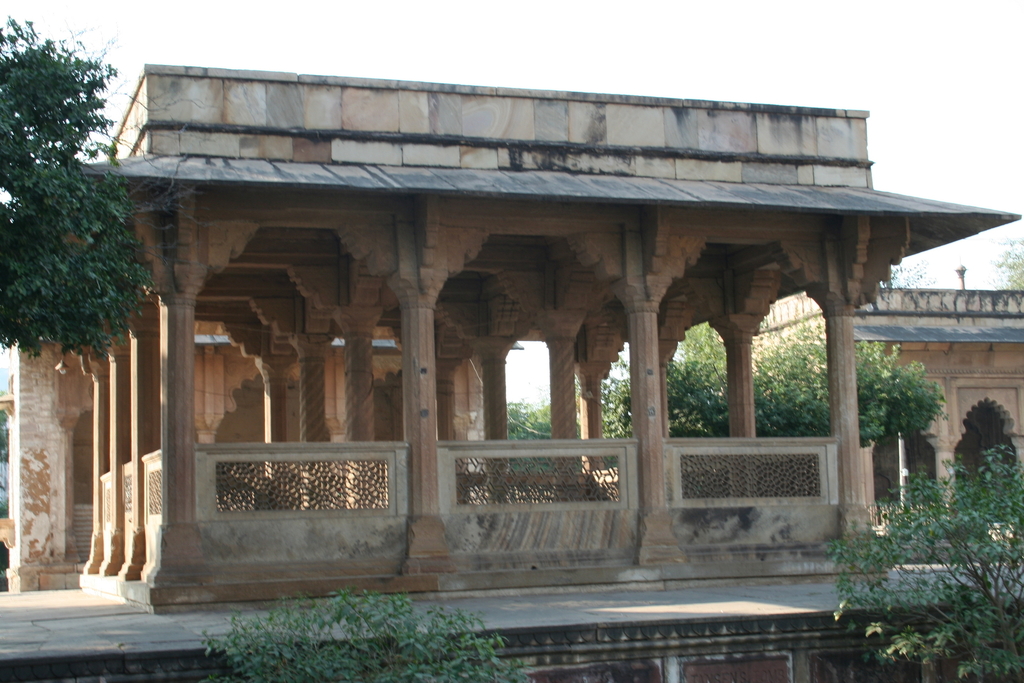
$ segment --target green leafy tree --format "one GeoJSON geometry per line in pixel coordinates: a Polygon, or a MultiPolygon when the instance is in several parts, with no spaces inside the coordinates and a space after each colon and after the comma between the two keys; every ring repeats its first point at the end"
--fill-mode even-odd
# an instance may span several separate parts
{"type": "MultiPolygon", "coordinates": [[[[827,436],[830,432],[826,349],[822,321],[807,321],[782,332],[758,336],[755,349],[755,408],[757,433],[762,436],[827,436]]],[[[924,429],[942,412],[942,396],[938,385],[926,379],[924,367],[917,363],[901,366],[897,352],[887,353],[884,344],[860,343],[856,345],[861,444],[865,445],[924,429]]],[[[729,435],[725,350],[715,331],[705,324],[691,328],[668,372],[669,433],[675,437],[720,437],[729,435]]],[[[623,379],[611,379],[605,395],[606,436],[628,437],[630,433],[628,372],[618,373],[623,379]]]]}
{"type": "Polygon", "coordinates": [[[869,615],[866,634],[885,637],[882,655],[892,658],[906,657],[925,660],[948,658],[959,660],[959,675],[976,675],[981,681],[1024,681],[1024,467],[1013,457],[1009,463],[1005,453],[991,453],[978,473],[971,473],[961,464],[954,465],[952,479],[912,478],[903,499],[879,506],[883,532],[868,528],[857,529],[830,547],[830,556],[843,570],[836,587],[842,600],[840,612],[860,610],[857,616],[869,615]]]}
{"type": "Polygon", "coordinates": [[[232,674],[226,680],[249,683],[314,683],[337,682],[379,683],[527,683],[522,664],[496,656],[503,643],[500,636],[480,634],[484,626],[478,618],[459,610],[449,611],[436,607],[418,611],[407,595],[356,594],[345,590],[325,600],[287,603],[262,616],[233,616],[229,634],[204,641],[210,652],[223,656],[232,674]]]}
{"type": "Polygon", "coordinates": [[[104,93],[116,71],[80,54],[82,45],[39,39],[30,23],[22,26],[10,19],[0,30],[0,344],[38,353],[40,339],[59,342],[65,351],[91,347],[102,351],[127,329],[127,319],[136,309],[149,279],[136,257],[138,245],[125,225],[133,209],[124,183],[114,175],[86,176],[85,163],[105,157],[108,148],[99,141],[113,123],[103,116],[104,93]]]}
{"type": "Polygon", "coordinates": [[[508,439],[516,440],[551,439],[550,403],[533,404],[527,401],[520,401],[507,403],[508,431],[508,439]]]}
{"type": "Polygon", "coordinates": [[[1006,289],[1024,290],[1024,238],[1008,240],[1005,244],[1006,249],[995,263],[1000,279],[1000,287],[1006,289]]]}

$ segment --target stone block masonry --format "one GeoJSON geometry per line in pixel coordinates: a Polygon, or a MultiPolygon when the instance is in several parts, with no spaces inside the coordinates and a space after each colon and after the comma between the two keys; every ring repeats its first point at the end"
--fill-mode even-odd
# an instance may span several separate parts
{"type": "Polygon", "coordinates": [[[538,91],[166,66],[147,66],[118,138],[120,155],[181,155],[319,163],[452,168],[565,171],[586,174],[747,183],[871,187],[865,120],[868,112],[625,96],[538,91]]]}

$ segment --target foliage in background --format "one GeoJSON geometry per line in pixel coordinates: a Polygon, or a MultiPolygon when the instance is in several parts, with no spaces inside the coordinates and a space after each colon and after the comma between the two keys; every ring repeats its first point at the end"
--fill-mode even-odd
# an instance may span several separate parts
{"type": "Polygon", "coordinates": [[[882,653],[889,658],[905,657],[928,660],[938,657],[960,659],[959,675],[975,674],[983,681],[1006,680],[1024,683],[1024,469],[1016,458],[990,451],[983,467],[973,475],[961,464],[953,465],[953,479],[912,478],[902,500],[879,506],[884,534],[865,527],[832,544],[829,555],[843,569],[837,588],[842,599],[841,610],[863,609],[879,618],[865,629],[868,635],[881,635],[889,640],[882,653]]]}
{"type": "Polygon", "coordinates": [[[508,439],[516,440],[551,439],[550,403],[533,404],[527,401],[520,401],[507,403],[508,429],[508,439]]]}
{"type": "Polygon", "coordinates": [[[65,351],[91,347],[103,351],[115,337],[127,332],[127,319],[136,309],[150,278],[136,259],[138,244],[125,225],[133,210],[124,181],[112,175],[86,177],[84,163],[104,158],[109,150],[96,140],[107,132],[112,122],[103,116],[104,94],[116,71],[98,61],[80,56],[82,45],[39,39],[30,23],[22,26],[10,19],[0,30],[0,344],[38,353],[40,338],[60,343],[65,351]]]}
{"type": "Polygon", "coordinates": [[[995,263],[999,276],[999,286],[1003,289],[1009,289],[1024,290],[1024,238],[1010,239],[1003,245],[1007,248],[995,263]]]}
{"type": "Polygon", "coordinates": [[[930,275],[931,265],[926,261],[919,261],[911,266],[902,264],[892,267],[889,281],[880,283],[883,289],[910,289],[935,287],[936,283],[934,277],[930,275]]]}
{"type": "Polygon", "coordinates": [[[356,594],[346,591],[325,600],[288,603],[269,612],[266,616],[232,616],[230,633],[220,637],[208,637],[205,642],[210,652],[222,653],[233,674],[224,680],[251,683],[321,683],[337,681],[368,683],[527,683],[521,663],[497,658],[497,651],[502,645],[500,635],[480,635],[483,626],[479,619],[460,610],[447,611],[437,607],[418,611],[407,595],[356,594]]]}
{"type": "MultiPolygon", "coordinates": [[[[754,364],[756,427],[759,436],[829,436],[830,430],[826,350],[822,320],[814,320],[792,326],[783,332],[760,335],[755,339],[754,364]]],[[[861,441],[863,445],[924,429],[942,412],[942,396],[938,385],[926,379],[924,367],[918,363],[900,365],[897,351],[887,355],[884,344],[862,343],[856,344],[861,441]]],[[[711,327],[705,324],[690,329],[668,371],[669,432],[672,437],[728,437],[728,408],[724,345],[711,327]]],[[[609,381],[604,395],[606,437],[631,436],[628,371],[609,381]]]]}

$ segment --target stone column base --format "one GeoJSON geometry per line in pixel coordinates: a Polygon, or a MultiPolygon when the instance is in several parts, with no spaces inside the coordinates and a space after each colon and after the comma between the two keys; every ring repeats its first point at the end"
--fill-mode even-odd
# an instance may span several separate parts
{"type": "Polygon", "coordinates": [[[408,553],[402,570],[403,574],[451,573],[457,571],[451,559],[444,535],[444,525],[439,516],[423,516],[409,521],[408,534],[408,553]]]}
{"type": "Polygon", "coordinates": [[[637,559],[639,565],[662,564],[687,561],[686,555],[679,549],[677,540],[672,531],[672,523],[671,518],[667,510],[657,510],[642,514],[640,522],[640,538],[637,559]]]}

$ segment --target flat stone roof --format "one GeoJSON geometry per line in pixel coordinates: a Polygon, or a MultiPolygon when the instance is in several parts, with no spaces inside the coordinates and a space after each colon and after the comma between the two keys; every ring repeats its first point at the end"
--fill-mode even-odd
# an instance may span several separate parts
{"type": "Polygon", "coordinates": [[[865,325],[857,321],[854,328],[854,336],[857,341],[877,341],[898,343],[905,342],[968,343],[1024,343],[1024,328],[996,327],[938,326],[865,325]]]}

